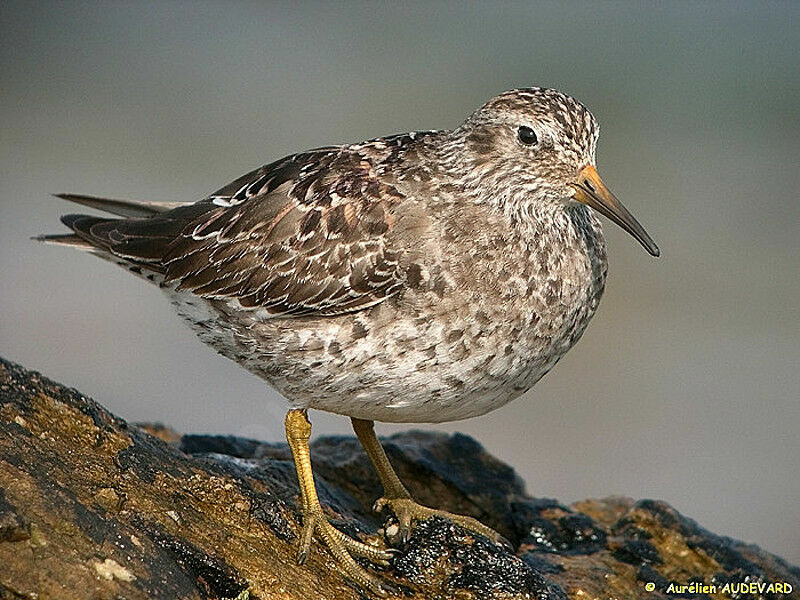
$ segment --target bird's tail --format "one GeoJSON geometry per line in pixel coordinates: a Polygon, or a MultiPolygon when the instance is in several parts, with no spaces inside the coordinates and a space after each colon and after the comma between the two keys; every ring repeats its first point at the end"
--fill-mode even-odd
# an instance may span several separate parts
{"type": "Polygon", "coordinates": [[[53,245],[68,246],[84,250],[92,250],[96,248],[93,245],[73,234],[43,234],[36,236],[34,236],[30,239],[53,245]]]}
{"type": "MultiPolygon", "coordinates": [[[[179,202],[160,202],[114,199],[74,194],[55,194],[56,197],[108,213],[122,217],[144,218],[166,212],[184,204],[179,202]]],[[[38,235],[31,239],[51,244],[74,247],[86,250],[96,249],[96,245],[90,243],[77,235],[71,233],[67,234],[38,235]]],[[[72,215],[68,215],[65,219],[69,220],[72,215]]],[[[65,222],[69,227],[72,223],[65,222]]]]}
{"type": "Polygon", "coordinates": [[[123,200],[73,194],[63,194],[55,194],[56,197],[73,202],[105,212],[124,217],[147,217],[168,211],[174,208],[184,205],[186,203],[174,202],[160,202],[129,200],[123,200]]]}

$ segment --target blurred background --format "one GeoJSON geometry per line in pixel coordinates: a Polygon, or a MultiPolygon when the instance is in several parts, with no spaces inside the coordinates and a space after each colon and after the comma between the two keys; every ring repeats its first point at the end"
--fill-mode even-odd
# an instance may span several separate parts
{"type": "MultiPolygon", "coordinates": [[[[663,255],[655,261],[628,235],[607,223],[611,276],[599,311],[580,344],[529,394],[493,414],[436,428],[469,433],[522,474],[532,494],[568,501],[613,494],[663,499],[715,532],[757,543],[797,564],[800,558],[800,107],[800,3],[558,3],[532,4],[407,3],[402,5],[193,2],[36,3],[3,1],[0,13],[0,354],[79,389],[129,421],[161,421],[183,432],[216,432],[281,441],[284,402],[261,381],[206,347],[178,319],[159,290],[94,257],[29,241],[31,235],[63,231],[57,217],[77,208],[48,195],[60,191],[160,200],[197,200],[254,167],[299,150],[415,129],[451,128],[493,95],[513,87],[537,85],[559,88],[586,103],[602,125],[597,160],[602,176],[660,244],[663,255]]],[[[313,413],[315,434],[349,432],[346,418],[313,413]]],[[[405,426],[379,426],[386,435],[405,426]]]]}

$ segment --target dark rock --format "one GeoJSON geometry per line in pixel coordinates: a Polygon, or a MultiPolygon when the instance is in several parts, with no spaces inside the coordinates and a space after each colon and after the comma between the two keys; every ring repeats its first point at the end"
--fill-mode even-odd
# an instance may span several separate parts
{"type": "Polygon", "coordinates": [[[614,550],[614,556],[619,560],[630,564],[637,565],[662,562],[657,550],[654,546],[645,540],[631,539],[627,539],[622,542],[619,547],[614,550]]]}
{"type": "Polygon", "coordinates": [[[17,509],[6,500],[3,489],[0,488],[0,542],[14,542],[26,540],[30,539],[30,534],[29,525],[25,519],[17,513],[17,509]]]}
{"type": "MultiPolygon", "coordinates": [[[[590,554],[605,548],[607,535],[604,529],[596,524],[591,518],[584,514],[575,512],[551,500],[525,502],[516,504],[517,513],[521,512],[521,506],[528,508],[523,513],[527,517],[528,532],[521,542],[532,550],[563,554],[590,554]]],[[[518,524],[521,518],[517,516],[518,524]]]]}
{"type": "MultiPolygon", "coordinates": [[[[0,361],[0,599],[32,598],[87,599],[263,598],[316,599],[371,598],[344,580],[326,550],[316,545],[306,565],[294,562],[299,525],[297,481],[287,446],[227,436],[179,435],[162,426],[130,426],[78,392],[65,388],[11,363],[0,361]]],[[[770,599],[798,597],[800,570],[756,547],[710,533],[662,502],[619,498],[583,501],[567,507],[555,500],[529,498],[519,477],[468,436],[414,431],[385,438],[386,451],[403,480],[422,503],[476,517],[501,532],[518,548],[514,554],[439,517],[419,523],[387,569],[376,571],[400,597],[437,600],[515,598],[550,600],[577,598],[663,599],[668,597],[770,599]],[[694,583],[720,587],[751,583],[765,585],[756,596],[735,587],[728,594],[669,590],[669,585],[694,583]],[[785,583],[778,592],[766,586],[785,583]]],[[[370,509],[382,488],[358,442],[350,436],[315,438],[311,450],[320,494],[334,523],[349,534],[365,539],[378,537],[382,522],[370,509]]]]}

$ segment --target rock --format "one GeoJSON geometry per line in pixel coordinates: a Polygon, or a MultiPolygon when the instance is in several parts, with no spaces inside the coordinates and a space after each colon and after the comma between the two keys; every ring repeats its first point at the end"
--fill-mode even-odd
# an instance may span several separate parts
{"type": "MultiPolygon", "coordinates": [[[[372,596],[344,581],[327,551],[317,545],[304,566],[295,563],[299,524],[297,483],[287,446],[225,436],[178,435],[163,426],[133,426],[110,414],[94,401],[9,362],[0,360],[0,599],[199,599],[203,598],[353,600],[372,596]]],[[[442,519],[432,518],[418,525],[383,576],[407,598],[480,600],[522,598],[545,600],[600,598],[798,598],[800,570],[759,548],[710,533],[662,502],[621,498],[589,500],[566,506],[554,500],[530,498],[513,469],[486,453],[479,444],[467,436],[413,431],[384,439],[389,458],[421,502],[476,517],[504,534],[517,548],[515,555],[442,519]],[[707,585],[701,592],[669,590],[670,584],[685,585],[707,585]]],[[[382,490],[355,438],[338,436],[316,439],[311,449],[321,498],[338,527],[363,539],[378,539],[383,522],[370,508],[382,490]]]]}

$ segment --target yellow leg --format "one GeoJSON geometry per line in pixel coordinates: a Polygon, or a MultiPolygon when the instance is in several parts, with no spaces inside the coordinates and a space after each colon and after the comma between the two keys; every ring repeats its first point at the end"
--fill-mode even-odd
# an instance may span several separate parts
{"type": "Polygon", "coordinates": [[[410,494],[401,481],[391,465],[380,442],[377,438],[374,431],[374,422],[355,418],[351,418],[353,429],[371,461],[377,473],[384,490],[384,497],[393,498],[412,498],[410,494]]]}
{"type": "Polygon", "coordinates": [[[381,510],[385,507],[389,507],[398,519],[399,532],[403,541],[408,539],[412,523],[433,516],[438,516],[446,518],[468,530],[484,536],[497,543],[513,549],[511,545],[503,536],[474,518],[433,509],[419,504],[413,500],[412,496],[399,478],[388,459],[383,448],[375,434],[373,421],[351,418],[353,429],[375,468],[384,490],[384,496],[376,501],[375,506],[376,510],[381,510]]]}
{"type": "Polygon", "coordinates": [[[305,410],[293,409],[288,412],[285,421],[286,436],[294,459],[301,493],[302,503],[303,526],[298,557],[298,562],[302,564],[308,556],[313,536],[316,533],[328,548],[346,575],[355,582],[385,597],[389,586],[365,570],[354,561],[353,555],[362,557],[385,567],[393,554],[373,546],[353,539],[333,527],[326,518],[316,492],[310,458],[309,445],[311,426],[305,410]]]}

